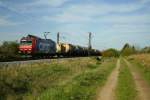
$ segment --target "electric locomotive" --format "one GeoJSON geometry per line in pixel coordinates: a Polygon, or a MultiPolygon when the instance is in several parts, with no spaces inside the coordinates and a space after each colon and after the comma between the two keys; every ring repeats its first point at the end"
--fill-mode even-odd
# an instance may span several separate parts
{"type": "Polygon", "coordinates": [[[19,48],[19,53],[26,55],[39,56],[54,56],[56,53],[56,44],[53,40],[49,39],[43,39],[36,36],[30,35],[29,35],[26,37],[21,38],[19,48]]]}

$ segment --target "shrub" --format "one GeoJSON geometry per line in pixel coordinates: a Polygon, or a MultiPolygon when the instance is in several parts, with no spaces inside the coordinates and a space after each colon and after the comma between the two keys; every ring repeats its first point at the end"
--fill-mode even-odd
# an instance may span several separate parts
{"type": "Polygon", "coordinates": [[[115,49],[109,48],[111,49],[108,49],[102,52],[102,56],[105,57],[119,57],[119,51],[118,51],[115,49]]]}
{"type": "Polygon", "coordinates": [[[18,48],[19,44],[16,42],[8,42],[7,41],[3,42],[3,43],[0,47],[0,61],[7,61],[14,60],[18,58],[19,58],[18,52],[18,48]]]}
{"type": "Polygon", "coordinates": [[[127,43],[126,43],[122,49],[121,51],[121,55],[126,56],[128,56],[132,54],[136,54],[137,53],[135,47],[130,45],[127,43]]]}

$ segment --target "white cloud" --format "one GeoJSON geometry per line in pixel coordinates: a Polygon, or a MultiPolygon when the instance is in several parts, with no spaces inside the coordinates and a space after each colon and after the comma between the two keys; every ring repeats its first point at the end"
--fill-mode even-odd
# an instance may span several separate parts
{"type": "Polygon", "coordinates": [[[34,2],[30,3],[30,5],[34,6],[41,5],[39,6],[44,5],[48,5],[54,7],[58,7],[62,5],[66,2],[70,0],[35,0],[34,2]]]}
{"type": "Polygon", "coordinates": [[[70,0],[32,0],[27,2],[21,3],[13,3],[13,5],[11,0],[11,2],[7,2],[3,1],[5,2],[0,2],[0,6],[4,7],[10,10],[11,11],[15,12],[16,13],[22,13],[20,14],[28,13],[32,13],[36,12],[36,13],[38,12],[47,11],[47,12],[53,8],[54,10],[54,8],[57,9],[64,4],[70,0]]]}
{"type": "Polygon", "coordinates": [[[132,12],[139,9],[143,7],[143,5],[139,4],[126,4],[116,5],[103,3],[99,4],[92,3],[94,4],[84,4],[72,5],[65,9],[64,11],[65,13],[76,14],[87,16],[102,15],[112,13],[127,13],[132,12]]]}
{"type": "Polygon", "coordinates": [[[10,26],[17,25],[19,24],[11,21],[6,17],[0,16],[0,26],[10,26]]]}
{"type": "Polygon", "coordinates": [[[150,2],[150,0],[137,0],[142,3],[146,3],[150,2]]]}
{"type": "MultiPolygon", "coordinates": [[[[66,20],[67,23],[62,23],[58,26],[57,26],[55,30],[57,30],[61,32],[65,32],[72,33],[70,32],[81,34],[81,33],[85,33],[89,31],[94,32],[98,34],[104,34],[106,37],[107,33],[113,33],[114,35],[118,34],[122,34],[131,33],[129,34],[136,33],[149,33],[150,31],[150,19],[149,21],[150,15],[148,14],[144,14],[146,15],[123,15],[125,16],[117,15],[112,15],[99,17],[93,18],[95,17],[87,17],[90,18],[88,21],[82,20],[78,21],[77,18],[75,21],[70,21],[70,18],[67,22],[66,20]],[[70,22],[71,24],[69,24],[69,20],[70,22]],[[76,21],[78,22],[75,22],[76,21]]],[[[59,19],[59,23],[60,21],[62,19],[59,19]]],[[[57,19],[58,18],[54,19],[57,20],[57,19]]],[[[65,19],[67,20],[67,18],[65,19]]],[[[96,38],[98,38],[97,36],[96,38]]],[[[64,22],[64,19],[63,21],[64,22]]]]}
{"type": "Polygon", "coordinates": [[[73,15],[65,13],[62,14],[54,16],[44,16],[43,19],[47,21],[52,21],[56,22],[60,24],[61,23],[65,25],[66,24],[80,24],[86,26],[89,24],[116,24],[114,25],[118,24],[116,25],[130,24],[135,25],[135,26],[139,24],[150,24],[150,14],[142,14],[144,15],[140,14],[142,15],[137,14],[133,15],[135,14],[131,15],[120,15],[114,14],[116,15],[111,15],[97,16],[99,15],[93,16],[87,16],[77,15],[73,15]]]}
{"type": "Polygon", "coordinates": [[[149,27],[150,29],[150,13],[143,13],[145,14],[138,13],[134,13],[134,12],[139,10],[146,6],[145,5],[144,3],[140,4],[141,3],[137,3],[135,4],[123,4],[119,5],[101,4],[77,4],[71,5],[63,9],[62,13],[59,13],[55,15],[48,16],[44,16],[43,19],[47,21],[50,21],[55,22],[61,24],[55,29],[63,32],[71,32],[75,33],[75,32],[79,33],[83,33],[88,31],[92,31],[96,33],[100,33],[99,32],[103,34],[110,33],[118,34],[133,33],[148,33],[150,32],[149,27]]]}
{"type": "Polygon", "coordinates": [[[114,24],[112,23],[117,24],[136,24],[134,25],[138,24],[142,24],[143,22],[143,24],[150,23],[150,19],[149,21],[150,17],[150,14],[145,14],[141,15],[112,15],[100,17],[100,18],[95,21],[97,22],[106,23],[110,23],[114,24]]]}
{"type": "Polygon", "coordinates": [[[72,23],[81,22],[79,23],[84,22],[89,22],[91,20],[90,17],[83,17],[79,15],[75,15],[69,14],[66,13],[67,14],[63,13],[65,14],[62,14],[54,16],[44,16],[43,19],[46,20],[59,22],[64,23],[72,23]]]}
{"type": "Polygon", "coordinates": [[[122,16],[112,16],[111,12],[112,13],[115,13],[115,15],[120,14],[124,14],[133,12],[138,10],[144,7],[144,4],[138,4],[140,3],[132,4],[124,4],[118,5],[102,4],[98,4],[92,3],[94,4],[77,4],[71,5],[69,6],[64,8],[61,13],[55,14],[57,15],[43,16],[44,20],[49,20],[64,23],[72,23],[90,22],[95,20],[96,23],[97,21],[98,20],[104,22],[115,22],[127,20],[127,21],[132,19],[133,20],[135,21],[136,19],[134,18],[136,18],[140,19],[141,15],[139,18],[136,14],[137,17],[133,16],[133,17],[128,18],[129,16],[124,15],[124,17],[122,16]],[[102,18],[103,20],[103,21],[101,20],[102,18]],[[114,18],[111,18],[112,17],[114,18]]]}

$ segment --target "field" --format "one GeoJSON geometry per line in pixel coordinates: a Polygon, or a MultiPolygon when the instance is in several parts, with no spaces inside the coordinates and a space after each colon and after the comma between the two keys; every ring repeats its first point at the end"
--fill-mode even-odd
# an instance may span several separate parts
{"type": "Polygon", "coordinates": [[[0,67],[0,100],[150,100],[150,54],[142,54],[138,55],[135,55],[127,57],[113,58],[105,58],[98,60],[94,57],[87,57],[77,58],[65,59],[53,60],[49,63],[47,62],[43,62],[27,64],[19,64],[0,67]]]}
{"type": "Polygon", "coordinates": [[[0,69],[0,89],[1,87],[0,95],[1,99],[31,99],[42,99],[55,100],[82,99],[87,99],[94,98],[95,91],[98,86],[103,84],[106,79],[106,78],[111,71],[115,66],[115,59],[105,60],[101,62],[96,60],[95,58],[78,58],[80,59],[59,60],[55,60],[50,63],[44,63],[26,64],[13,66],[9,66],[8,68],[5,67],[0,69]]]}

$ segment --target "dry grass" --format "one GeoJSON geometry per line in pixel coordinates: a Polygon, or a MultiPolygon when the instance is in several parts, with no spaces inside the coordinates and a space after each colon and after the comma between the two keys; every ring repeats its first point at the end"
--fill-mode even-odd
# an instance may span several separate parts
{"type": "Polygon", "coordinates": [[[143,64],[143,65],[148,67],[149,66],[150,68],[150,54],[140,54],[136,55],[130,56],[130,59],[134,59],[143,64]]]}
{"type": "Polygon", "coordinates": [[[97,64],[97,62],[95,59],[91,58],[74,58],[76,59],[72,59],[62,60],[64,59],[56,60],[52,60],[51,63],[45,63],[39,62],[41,63],[24,64],[8,65],[1,67],[0,68],[0,90],[1,88],[0,95],[0,99],[7,99],[11,98],[11,100],[21,99],[25,99],[27,98],[32,99],[36,97],[46,90],[48,88],[50,88],[54,86],[55,85],[56,86],[60,84],[64,84],[73,77],[88,70],[95,68],[97,64]]]}
{"type": "Polygon", "coordinates": [[[135,66],[135,68],[139,69],[138,70],[147,82],[150,84],[150,54],[140,54],[138,55],[134,55],[129,57],[130,62],[135,66]]]}

